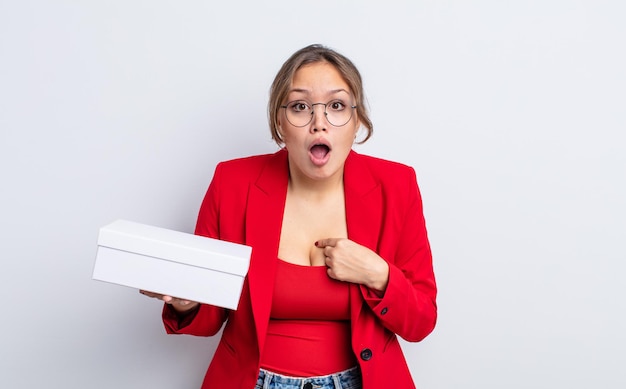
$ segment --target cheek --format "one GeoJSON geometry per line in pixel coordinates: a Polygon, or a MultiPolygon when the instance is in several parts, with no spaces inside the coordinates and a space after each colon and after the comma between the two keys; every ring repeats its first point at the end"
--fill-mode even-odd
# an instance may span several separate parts
{"type": "Polygon", "coordinates": [[[352,144],[354,143],[358,135],[360,127],[359,126],[355,126],[351,131],[349,131],[346,137],[346,142],[352,144]]]}
{"type": "Polygon", "coordinates": [[[336,144],[336,146],[342,150],[342,154],[347,153],[351,150],[353,145],[354,145],[354,138],[351,131],[343,136],[342,137],[336,144]]]}
{"type": "Polygon", "coordinates": [[[283,140],[284,146],[287,148],[291,147],[293,152],[299,149],[301,145],[299,144],[301,143],[296,133],[293,132],[292,129],[288,128],[280,128],[280,133],[283,140]]]}
{"type": "Polygon", "coordinates": [[[361,124],[359,120],[357,120],[353,131],[353,138],[355,138],[357,137],[359,132],[361,128],[361,124]]]}

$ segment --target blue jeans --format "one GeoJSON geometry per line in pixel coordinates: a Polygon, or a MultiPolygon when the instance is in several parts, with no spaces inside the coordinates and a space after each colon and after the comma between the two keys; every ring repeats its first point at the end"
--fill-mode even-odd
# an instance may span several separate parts
{"type": "Polygon", "coordinates": [[[348,370],[325,376],[315,377],[305,377],[307,378],[285,376],[262,369],[260,371],[257,383],[254,389],[362,389],[362,380],[360,370],[357,366],[348,370]]]}

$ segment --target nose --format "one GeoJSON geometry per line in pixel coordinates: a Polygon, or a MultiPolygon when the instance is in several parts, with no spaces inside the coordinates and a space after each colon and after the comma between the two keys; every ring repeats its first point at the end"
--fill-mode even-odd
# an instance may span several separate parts
{"type": "Polygon", "coordinates": [[[310,131],[313,132],[326,131],[326,127],[328,122],[326,119],[326,105],[322,103],[316,103],[312,104],[313,114],[310,131]]]}

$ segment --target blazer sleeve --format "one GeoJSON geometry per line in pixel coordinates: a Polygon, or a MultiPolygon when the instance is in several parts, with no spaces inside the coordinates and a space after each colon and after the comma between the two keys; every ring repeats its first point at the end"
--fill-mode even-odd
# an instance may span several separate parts
{"type": "MultiPolygon", "coordinates": [[[[224,308],[205,304],[201,304],[198,310],[185,316],[181,316],[176,313],[170,305],[165,304],[162,315],[163,322],[167,333],[178,334],[187,334],[201,336],[211,336],[216,334],[227,319],[229,310],[224,308]]],[[[225,186],[221,185],[222,177],[222,164],[221,163],[216,166],[214,175],[201,205],[194,234],[219,239],[220,237],[219,225],[220,209],[220,202],[221,190],[225,186]]]]}
{"type": "Polygon", "coordinates": [[[390,258],[385,258],[386,253],[379,253],[389,263],[389,281],[383,297],[379,297],[366,287],[360,286],[363,296],[367,304],[385,327],[408,341],[420,341],[433,331],[437,317],[436,295],[437,291],[432,262],[432,256],[423,214],[422,203],[415,172],[412,168],[407,168],[408,176],[391,186],[398,196],[406,193],[405,201],[394,201],[395,207],[402,207],[391,212],[402,215],[399,230],[387,233],[393,234],[395,251],[390,258]],[[399,183],[405,182],[408,186],[399,183]]]}

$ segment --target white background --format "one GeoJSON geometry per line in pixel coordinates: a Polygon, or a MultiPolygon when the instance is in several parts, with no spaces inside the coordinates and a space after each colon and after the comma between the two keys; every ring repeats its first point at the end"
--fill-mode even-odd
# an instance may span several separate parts
{"type": "Polygon", "coordinates": [[[357,151],[410,164],[418,171],[440,290],[438,328],[423,343],[402,345],[419,389],[481,388],[626,388],[624,362],[626,317],[624,275],[626,268],[626,75],[626,4],[620,0],[466,1],[312,1],[306,2],[214,1],[0,1],[0,230],[2,267],[0,271],[0,387],[13,388],[198,388],[218,339],[165,335],[160,320],[161,305],[130,289],[91,280],[98,228],[119,218],[191,232],[200,203],[218,160],[274,151],[265,117],[269,85],[281,64],[294,51],[310,43],[325,43],[350,57],[362,71],[376,135],[357,151]]]}

